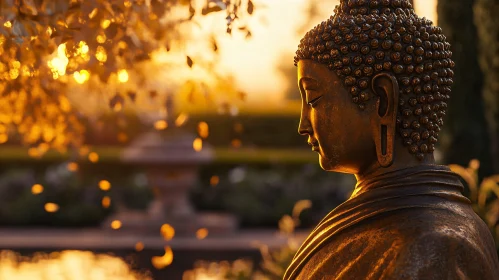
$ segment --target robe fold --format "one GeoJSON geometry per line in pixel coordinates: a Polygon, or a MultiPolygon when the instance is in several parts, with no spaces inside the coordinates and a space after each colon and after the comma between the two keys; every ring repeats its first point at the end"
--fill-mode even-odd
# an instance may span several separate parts
{"type": "Polygon", "coordinates": [[[417,279],[425,280],[444,279],[499,280],[499,261],[492,236],[486,225],[474,212],[468,199],[461,194],[463,187],[458,175],[452,172],[446,166],[426,165],[390,172],[358,183],[351,197],[328,214],[312,232],[299,249],[284,276],[284,280],[347,279],[402,279],[406,280],[417,279]]]}

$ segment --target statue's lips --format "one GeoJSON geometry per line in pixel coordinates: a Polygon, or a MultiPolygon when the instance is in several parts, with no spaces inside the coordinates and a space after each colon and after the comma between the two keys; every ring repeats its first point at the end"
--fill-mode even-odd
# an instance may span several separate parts
{"type": "Polygon", "coordinates": [[[312,151],[319,152],[319,147],[318,142],[314,141],[315,142],[308,142],[308,145],[312,147],[312,151]]]}

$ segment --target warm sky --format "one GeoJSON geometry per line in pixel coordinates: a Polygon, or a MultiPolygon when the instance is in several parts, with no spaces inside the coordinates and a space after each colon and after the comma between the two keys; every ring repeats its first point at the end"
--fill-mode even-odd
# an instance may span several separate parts
{"type": "MultiPolygon", "coordinates": [[[[232,36],[226,35],[225,12],[220,12],[204,16],[198,16],[194,18],[198,25],[191,25],[188,30],[191,40],[167,53],[161,51],[143,72],[148,74],[147,85],[141,85],[140,90],[156,90],[162,97],[167,92],[184,89],[188,94],[178,94],[188,96],[191,89],[183,87],[187,80],[204,81],[208,83],[213,76],[213,68],[224,77],[233,77],[239,89],[247,94],[246,101],[235,104],[232,97],[228,97],[227,92],[234,94],[232,90],[218,87],[213,89],[217,94],[218,102],[228,101],[233,106],[262,109],[266,111],[280,111],[288,105],[283,100],[289,86],[296,87],[296,76],[293,64],[293,57],[300,40],[307,31],[331,15],[340,0],[316,0],[320,3],[319,14],[312,20],[307,19],[310,0],[253,0],[256,6],[254,15],[241,19],[239,23],[248,25],[253,35],[248,41],[243,33],[235,31],[232,36]],[[219,61],[212,67],[196,67],[203,62],[198,59],[203,56],[209,62],[212,55],[207,34],[215,34],[219,48],[219,61]],[[192,69],[185,67],[186,55],[193,57],[196,64],[192,69]],[[286,68],[290,70],[284,74],[279,68],[286,68]]],[[[89,95],[80,93],[95,89],[80,88],[71,95],[74,104],[79,104],[80,110],[90,115],[107,107],[107,101],[114,93],[137,89],[136,75],[131,74],[130,83],[113,85],[109,84],[104,88],[100,88],[101,94],[89,95]]],[[[415,0],[417,14],[436,21],[436,0],[415,0]]],[[[162,102],[152,102],[148,95],[138,95],[135,104],[143,112],[152,112],[154,119],[158,114],[158,108],[162,106],[162,102]]],[[[196,7],[197,12],[206,4],[206,0],[198,0],[200,7],[196,7]]],[[[189,102],[179,102],[186,104],[188,109],[199,110],[189,102]]],[[[223,81],[223,85],[230,84],[223,81]]]]}
{"type": "MultiPolygon", "coordinates": [[[[157,90],[160,95],[182,88],[186,80],[207,81],[213,76],[211,69],[215,68],[223,77],[234,76],[238,89],[248,94],[245,102],[236,105],[249,108],[259,108],[271,111],[278,111],[285,107],[284,97],[289,85],[295,87],[296,76],[293,64],[293,57],[299,42],[305,32],[331,15],[340,0],[320,0],[320,15],[306,23],[310,0],[253,0],[256,6],[253,16],[241,19],[240,23],[249,25],[253,35],[248,41],[243,33],[234,31],[232,36],[226,34],[225,15],[224,11],[205,16],[196,16],[195,20],[200,25],[191,25],[187,31],[193,39],[167,53],[163,51],[154,59],[155,63],[149,65],[146,70],[149,78],[147,84],[140,90],[157,90]],[[219,48],[220,61],[213,67],[197,67],[201,62],[200,57],[210,60],[211,52],[205,50],[212,47],[206,39],[207,34],[215,34],[219,48]],[[193,57],[196,64],[192,69],[185,67],[186,55],[193,57]],[[277,69],[286,67],[290,70],[285,74],[277,69]]],[[[114,86],[110,84],[99,94],[88,96],[75,91],[73,95],[74,104],[84,104],[80,110],[90,113],[107,107],[106,98],[110,98],[116,91],[135,90],[134,75],[130,75],[130,83],[114,86]]],[[[415,0],[417,13],[432,20],[436,18],[436,0],[415,0]]],[[[143,111],[153,112],[155,117],[162,102],[153,102],[145,95],[139,95],[135,104],[143,111]]],[[[225,94],[231,90],[215,88],[218,97],[235,105],[225,94]]],[[[190,102],[184,102],[190,109],[197,110],[190,102]]],[[[206,4],[206,0],[198,0],[200,6],[196,10],[206,4]]]]}
{"type": "MultiPolygon", "coordinates": [[[[256,8],[254,16],[250,20],[250,26],[253,34],[252,39],[246,41],[242,35],[236,35],[231,37],[220,32],[219,38],[221,51],[221,61],[224,68],[235,76],[240,88],[247,92],[249,102],[274,102],[282,99],[286,86],[286,79],[276,70],[280,65],[293,63],[293,56],[299,41],[304,34],[297,32],[299,28],[305,25],[307,30],[329,17],[333,13],[334,7],[338,4],[339,0],[322,1],[322,10],[324,14],[312,22],[304,23],[304,16],[307,10],[307,0],[259,0],[255,3],[263,4],[267,7],[256,8]],[[261,23],[266,20],[267,26],[261,23]]],[[[416,12],[420,15],[435,21],[436,17],[436,0],[415,0],[416,12]]],[[[215,18],[210,28],[225,28],[223,19],[215,18]]]]}

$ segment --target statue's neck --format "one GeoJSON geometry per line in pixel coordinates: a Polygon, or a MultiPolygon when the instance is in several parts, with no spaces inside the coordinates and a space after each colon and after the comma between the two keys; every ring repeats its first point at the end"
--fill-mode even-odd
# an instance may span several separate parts
{"type": "Polygon", "coordinates": [[[363,182],[372,178],[377,177],[386,173],[390,173],[396,171],[413,167],[429,165],[436,165],[435,160],[433,154],[427,154],[424,159],[420,161],[412,155],[408,153],[398,154],[396,153],[394,157],[393,164],[388,167],[383,167],[376,161],[369,164],[364,168],[357,174],[355,174],[357,181],[357,185],[363,182]]]}
{"type": "Polygon", "coordinates": [[[412,187],[417,186],[417,190],[422,190],[421,187],[424,186],[427,188],[433,189],[437,188],[461,192],[463,191],[463,186],[458,175],[451,171],[447,166],[432,164],[420,164],[420,165],[383,173],[379,175],[370,177],[358,182],[350,199],[360,196],[362,194],[377,190],[382,191],[404,190],[410,192],[412,187]]]}

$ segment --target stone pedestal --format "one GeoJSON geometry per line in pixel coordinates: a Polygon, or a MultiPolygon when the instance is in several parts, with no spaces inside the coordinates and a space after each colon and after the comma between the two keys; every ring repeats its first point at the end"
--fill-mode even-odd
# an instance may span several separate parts
{"type": "Polygon", "coordinates": [[[198,178],[198,166],[211,162],[213,158],[213,149],[205,144],[200,152],[195,151],[193,147],[194,135],[176,128],[162,132],[155,131],[144,134],[135,141],[124,151],[122,158],[124,162],[142,166],[146,172],[149,184],[155,195],[155,199],[150,205],[146,213],[142,212],[124,210],[107,220],[104,226],[109,228],[110,220],[120,220],[122,224],[121,230],[127,230],[145,232],[153,234],[158,234],[163,224],[170,224],[175,230],[176,235],[192,235],[200,228],[207,228],[210,234],[225,234],[235,231],[238,222],[232,215],[207,213],[201,214],[196,213],[189,200],[189,190],[196,182],[198,178]]]}

